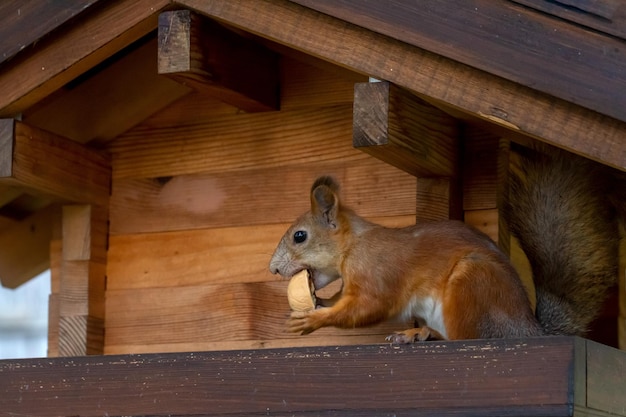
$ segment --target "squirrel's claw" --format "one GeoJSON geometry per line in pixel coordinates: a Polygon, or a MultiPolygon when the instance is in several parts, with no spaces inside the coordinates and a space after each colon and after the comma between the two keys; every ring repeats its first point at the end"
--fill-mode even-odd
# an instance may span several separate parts
{"type": "Polygon", "coordinates": [[[311,324],[310,315],[311,311],[293,311],[290,316],[287,322],[287,331],[294,333],[299,333],[303,335],[309,334],[315,330],[314,326],[311,324]]]}
{"type": "Polygon", "coordinates": [[[431,328],[427,326],[419,327],[396,332],[394,334],[387,336],[385,340],[390,342],[393,344],[407,344],[414,343],[419,341],[436,340],[441,340],[445,339],[440,333],[431,328]]]}

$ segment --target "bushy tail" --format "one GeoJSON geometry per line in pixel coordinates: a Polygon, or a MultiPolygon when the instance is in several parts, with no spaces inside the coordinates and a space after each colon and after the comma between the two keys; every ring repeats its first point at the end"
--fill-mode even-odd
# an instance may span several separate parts
{"type": "Polygon", "coordinates": [[[614,186],[614,177],[606,175],[605,168],[585,159],[559,150],[543,148],[533,149],[516,149],[514,156],[519,158],[518,170],[513,170],[510,182],[508,205],[505,209],[505,215],[510,231],[518,240],[530,263],[536,288],[537,301],[536,314],[546,334],[565,335],[584,335],[591,321],[595,319],[600,311],[608,291],[617,281],[619,235],[616,211],[608,196],[614,186]]]}

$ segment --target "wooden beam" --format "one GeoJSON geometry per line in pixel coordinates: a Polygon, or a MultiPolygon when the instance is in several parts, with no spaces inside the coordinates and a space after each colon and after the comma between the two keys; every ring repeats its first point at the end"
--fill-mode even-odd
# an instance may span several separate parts
{"type": "Polygon", "coordinates": [[[388,82],[356,83],[354,91],[353,122],[353,146],[417,177],[441,176],[450,177],[458,176],[457,168],[459,151],[458,128],[456,120],[438,109],[426,103],[414,95],[388,82]]]}
{"type": "Polygon", "coordinates": [[[67,201],[91,203],[103,206],[108,204],[111,170],[108,156],[85,147],[77,143],[12,119],[0,119],[0,184],[23,187],[67,201]]]}
{"type": "MultiPolygon", "coordinates": [[[[568,24],[562,20],[504,0],[453,0],[449,1],[425,0],[415,3],[364,2],[357,0],[293,0],[293,2],[309,7],[320,12],[451,59],[522,85],[586,107],[592,110],[626,122],[626,97],[614,91],[626,91],[626,61],[622,58],[626,53],[626,45],[622,40],[596,32],[592,34],[578,25],[568,24]]],[[[606,20],[611,12],[593,20],[606,20]]],[[[505,112],[511,109],[499,107],[505,112]]],[[[611,0],[596,3],[607,3],[611,0]]]]}
{"type": "Polygon", "coordinates": [[[3,41],[0,47],[0,63],[6,61],[41,38],[60,27],[69,20],[88,10],[97,3],[102,3],[102,0],[67,0],[59,3],[49,2],[43,2],[36,0],[6,0],[0,3],[0,37],[3,41]]]}
{"type": "Polygon", "coordinates": [[[0,72],[0,117],[12,117],[22,112],[96,65],[157,27],[157,18],[159,11],[170,4],[170,0],[123,0],[112,2],[104,2],[99,8],[43,39],[30,49],[22,52],[5,64],[0,72]]]}
{"type": "MultiPolygon", "coordinates": [[[[270,39],[290,47],[376,78],[386,80],[413,91],[437,106],[443,103],[461,113],[469,114],[513,132],[547,142],[622,170],[626,170],[626,148],[623,141],[626,136],[626,123],[588,110],[580,106],[490,74],[441,56],[297,5],[290,1],[272,0],[260,0],[253,3],[243,0],[225,2],[214,0],[179,0],[178,3],[190,7],[207,16],[270,39]],[[283,30],[287,26],[300,28],[293,31],[283,30]]],[[[614,85],[609,95],[614,96],[614,85]]]]}
{"type": "Polygon", "coordinates": [[[22,120],[29,124],[81,143],[90,142],[100,144],[113,139],[158,111],[168,106],[192,90],[157,74],[157,36],[137,47],[103,69],[69,88],[64,88],[39,104],[27,109],[22,116],[22,120]]]}
{"type": "Polygon", "coordinates": [[[596,30],[602,32],[613,35],[622,39],[626,40],[626,3],[620,0],[589,1],[585,0],[567,0],[551,2],[540,0],[513,0],[513,1],[562,18],[596,30]]]}
{"type": "Polygon", "coordinates": [[[626,403],[624,392],[625,353],[577,338],[550,337],[515,340],[432,342],[401,346],[378,345],[284,349],[269,349],[229,352],[205,352],[11,360],[0,361],[0,409],[10,414],[48,416],[66,415],[69,408],[75,415],[206,415],[344,415],[380,416],[396,414],[556,416],[587,415],[625,415],[626,403]]]}
{"type": "Polygon", "coordinates": [[[201,91],[205,91],[227,103],[249,112],[277,110],[279,106],[279,74],[278,55],[253,41],[243,38],[214,22],[187,10],[165,11],[159,17],[158,72],[201,91]]]}
{"type": "MultiPolygon", "coordinates": [[[[299,167],[313,158],[317,161],[323,160],[362,161],[369,158],[366,154],[354,150],[349,140],[352,130],[351,116],[352,104],[347,104],[317,108],[313,111],[309,108],[277,112],[228,114],[213,118],[194,118],[195,122],[177,126],[174,130],[167,126],[152,127],[152,123],[133,129],[112,142],[110,150],[113,155],[113,173],[116,179],[129,178],[155,178],[198,173],[221,173],[275,167],[299,167]]],[[[158,116],[151,119],[158,123],[158,116]]]]}
{"type": "Polygon", "coordinates": [[[50,260],[49,244],[54,234],[54,223],[60,219],[61,211],[59,207],[54,205],[37,212],[25,219],[3,230],[0,234],[0,278],[1,285],[8,288],[15,288],[49,268],[50,260]]]}

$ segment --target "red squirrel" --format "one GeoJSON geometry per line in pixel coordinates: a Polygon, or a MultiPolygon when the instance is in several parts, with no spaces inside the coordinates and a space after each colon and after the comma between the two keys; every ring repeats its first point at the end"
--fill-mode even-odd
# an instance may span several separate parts
{"type": "Polygon", "coordinates": [[[271,259],[270,271],[289,278],[304,269],[309,269],[316,290],[342,278],[342,289],[330,300],[319,299],[317,309],[301,312],[293,311],[287,324],[289,332],[307,334],[326,326],[349,328],[372,325],[393,317],[415,321],[417,327],[397,332],[387,338],[393,343],[408,343],[432,339],[463,339],[521,337],[555,334],[584,334],[590,321],[597,315],[608,289],[616,283],[618,239],[617,217],[599,189],[604,187],[589,164],[578,159],[570,160],[557,151],[546,157],[538,152],[520,153],[523,169],[511,177],[510,201],[505,210],[505,218],[530,260],[537,289],[537,310],[534,314],[526,292],[517,273],[507,257],[489,237],[461,221],[425,221],[406,228],[389,228],[369,222],[341,203],[338,183],[329,176],[320,177],[313,184],[310,195],[311,209],[295,221],[282,238],[271,259]]]}

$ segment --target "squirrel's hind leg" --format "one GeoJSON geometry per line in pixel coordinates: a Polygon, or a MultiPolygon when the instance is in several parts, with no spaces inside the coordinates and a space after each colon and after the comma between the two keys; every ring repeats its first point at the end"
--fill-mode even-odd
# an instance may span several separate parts
{"type": "Polygon", "coordinates": [[[445,340],[445,337],[435,330],[427,326],[422,326],[409,329],[402,331],[395,332],[394,334],[387,336],[386,340],[394,344],[407,344],[414,343],[419,341],[434,340],[445,340]]]}

